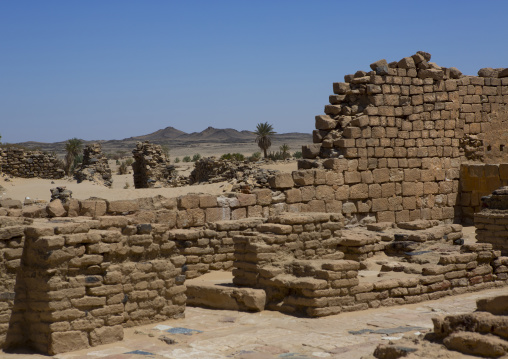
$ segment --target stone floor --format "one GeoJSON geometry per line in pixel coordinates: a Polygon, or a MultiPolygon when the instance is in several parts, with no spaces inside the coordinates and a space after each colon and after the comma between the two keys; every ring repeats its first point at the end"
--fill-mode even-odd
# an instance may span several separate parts
{"type": "MultiPolygon", "coordinates": [[[[476,309],[477,298],[489,297],[508,293],[508,287],[472,293],[411,305],[374,309],[315,319],[298,318],[269,311],[250,313],[221,310],[212,310],[188,307],[186,311],[186,318],[133,328],[125,329],[125,341],[55,356],[60,359],[94,359],[98,358],[115,359],[180,358],[230,358],[251,359],[272,358],[287,359],[334,358],[359,358],[365,355],[372,354],[378,343],[397,340],[402,337],[414,337],[420,333],[426,333],[432,329],[432,316],[470,312],[476,309]]],[[[6,354],[0,351],[0,359],[40,359],[48,357],[24,352],[6,354]]]]}

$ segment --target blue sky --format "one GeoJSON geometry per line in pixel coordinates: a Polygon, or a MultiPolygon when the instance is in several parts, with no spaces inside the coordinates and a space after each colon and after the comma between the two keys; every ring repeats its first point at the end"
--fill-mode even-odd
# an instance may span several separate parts
{"type": "Polygon", "coordinates": [[[314,116],[322,113],[332,91],[332,83],[343,80],[343,75],[369,69],[369,64],[382,58],[392,62],[421,50],[432,53],[432,60],[442,66],[459,68],[464,74],[475,75],[481,67],[508,67],[508,21],[508,2],[504,1],[285,1],[281,0],[235,1],[210,0],[206,1],[92,1],[4,1],[0,5],[0,133],[3,142],[39,141],[44,142],[62,141],[74,137],[88,140],[117,139],[146,134],[171,125],[185,132],[201,131],[209,126],[252,131],[259,122],[271,122],[277,132],[311,132],[314,128],[314,116]]]}

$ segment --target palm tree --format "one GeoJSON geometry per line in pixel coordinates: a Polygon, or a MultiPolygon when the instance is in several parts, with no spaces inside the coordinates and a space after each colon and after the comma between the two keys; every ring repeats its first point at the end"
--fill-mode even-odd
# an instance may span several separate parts
{"type": "Polygon", "coordinates": [[[65,162],[66,168],[65,168],[67,175],[70,175],[72,165],[73,165],[76,158],[79,154],[82,148],[82,141],[77,138],[72,138],[67,141],[65,145],[65,149],[66,153],[65,162]]]}
{"type": "Polygon", "coordinates": [[[260,149],[262,149],[264,153],[264,158],[267,158],[267,149],[270,148],[271,144],[271,137],[269,137],[273,135],[277,132],[273,131],[273,126],[266,122],[264,123],[259,123],[256,127],[256,132],[255,130],[256,137],[255,141],[256,141],[260,149]]]}
{"type": "Polygon", "coordinates": [[[290,157],[289,153],[290,147],[285,143],[279,147],[279,149],[282,154],[283,159],[285,160],[285,159],[290,157]]]}

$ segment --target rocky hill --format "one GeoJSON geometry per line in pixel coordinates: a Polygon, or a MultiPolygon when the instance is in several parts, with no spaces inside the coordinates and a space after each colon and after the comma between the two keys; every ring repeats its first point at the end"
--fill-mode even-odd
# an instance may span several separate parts
{"type": "MultiPolygon", "coordinates": [[[[187,148],[191,147],[197,150],[202,146],[210,147],[216,145],[225,148],[229,144],[238,146],[244,144],[255,149],[254,141],[256,136],[253,132],[244,130],[240,131],[231,128],[219,129],[213,127],[209,127],[200,132],[187,133],[172,127],[167,127],[148,134],[131,137],[121,140],[109,140],[83,141],[84,145],[95,142],[101,143],[103,152],[107,153],[124,152],[131,152],[137,141],[149,141],[153,143],[167,146],[172,149],[179,148],[187,148]]],[[[274,146],[284,143],[290,143],[293,150],[298,150],[300,145],[312,143],[312,134],[298,133],[292,133],[277,134],[273,136],[273,141],[274,146]]],[[[46,143],[31,141],[16,144],[32,149],[36,148],[44,151],[55,152],[59,155],[64,155],[65,141],[50,143],[46,143]]],[[[272,149],[276,151],[277,147],[272,149]]]]}

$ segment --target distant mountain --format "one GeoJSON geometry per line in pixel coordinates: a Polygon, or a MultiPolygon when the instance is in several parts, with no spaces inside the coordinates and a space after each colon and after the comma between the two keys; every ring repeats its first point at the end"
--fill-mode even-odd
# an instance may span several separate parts
{"type": "Polygon", "coordinates": [[[241,132],[234,129],[229,128],[225,129],[217,129],[212,127],[208,127],[208,128],[200,132],[195,132],[179,136],[177,140],[181,141],[196,142],[239,142],[248,141],[254,138],[253,134],[247,131],[243,131],[241,132]]]}
{"type": "Polygon", "coordinates": [[[166,127],[166,128],[153,132],[153,133],[141,136],[131,137],[124,140],[150,141],[174,139],[182,135],[185,135],[186,133],[177,129],[173,127],[166,127]]]}
{"type": "MultiPolygon", "coordinates": [[[[120,140],[111,140],[83,141],[84,145],[95,142],[101,143],[103,151],[112,153],[116,151],[130,152],[137,141],[149,141],[156,144],[167,145],[173,148],[179,147],[198,146],[205,143],[220,144],[235,144],[244,143],[247,145],[253,145],[256,136],[253,132],[244,130],[240,131],[231,128],[219,129],[213,127],[209,127],[200,132],[187,133],[171,127],[166,128],[144,135],[127,138],[120,140]]],[[[55,152],[61,155],[65,155],[65,145],[66,141],[62,141],[53,143],[47,143],[32,141],[18,143],[25,147],[34,149],[35,148],[50,152],[55,152]]],[[[273,140],[277,142],[289,142],[291,141],[303,144],[312,142],[312,134],[292,132],[294,133],[277,134],[273,136],[273,140]]]]}
{"type": "MultiPolygon", "coordinates": [[[[146,135],[128,138],[124,140],[131,140],[160,142],[170,140],[178,142],[218,142],[225,143],[229,142],[233,143],[254,141],[255,137],[255,133],[247,130],[240,131],[230,128],[222,129],[218,129],[211,126],[200,132],[185,133],[172,127],[168,127],[146,135]]],[[[312,138],[310,134],[299,133],[293,132],[294,133],[277,134],[272,137],[277,140],[292,139],[307,139],[312,138]]]]}

